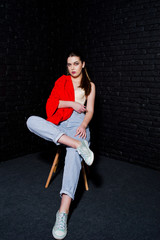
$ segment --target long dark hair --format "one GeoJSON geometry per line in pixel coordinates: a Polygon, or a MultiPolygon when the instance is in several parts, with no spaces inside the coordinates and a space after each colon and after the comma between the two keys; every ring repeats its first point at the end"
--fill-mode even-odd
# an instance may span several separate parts
{"type": "MultiPolygon", "coordinates": [[[[87,71],[86,66],[82,69],[82,77],[81,82],[79,87],[83,89],[84,89],[86,97],[87,96],[90,94],[91,90],[91,80],[89,76],[87,71]]],[[[74,56],[79,57],[81,62],[83,63],[84,62],[84,58],[83,58],[82,54],[81,54],[77,51],[71,51],[67,56],[67,60],[68,58],[68,57],[72,57],[74,56]]]]}

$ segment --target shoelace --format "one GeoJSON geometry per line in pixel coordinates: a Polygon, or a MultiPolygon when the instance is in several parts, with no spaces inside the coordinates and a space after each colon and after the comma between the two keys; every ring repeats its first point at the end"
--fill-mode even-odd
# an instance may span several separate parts
{"type": "Polygon", "coordinates": [[[66,222],[65,218],[66,218],[64,214],[59,214],[57,224],[56,224],[58,229],[60,229],[64,230],[66,226],[66,222]]]}

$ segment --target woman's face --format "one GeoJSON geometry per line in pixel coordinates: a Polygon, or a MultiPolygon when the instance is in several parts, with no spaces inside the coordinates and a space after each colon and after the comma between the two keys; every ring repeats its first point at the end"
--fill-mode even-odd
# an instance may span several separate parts
{"type": "Polygon", "coordinates": [[[75,78],[79,77],[82,73],[82,68],[84,68],[85,64],[85,62],[82,63],[82,62],[78,56],[71,56],[73,57],[68,57],[67,62],[67,66],[69,74],[74,78],[75,78]]]}

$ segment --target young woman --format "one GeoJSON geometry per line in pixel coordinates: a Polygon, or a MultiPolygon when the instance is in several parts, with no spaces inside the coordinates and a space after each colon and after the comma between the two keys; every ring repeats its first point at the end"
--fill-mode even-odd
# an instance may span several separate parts
{"type": "Polygon", "coordinates": [[[56,221],[52,231],[52,233],[55,239],[63,239],[67,233],[67,219],[71,202],[74,198],[79,178],[82,158],[89,165],[93,164],[94,156],[93,152],[89,149],[90,133],[88,125],[92,118],[94,112],[95,90],[95,85],[91,82],[86,69],[84,60],[79,53],[71,52],[67,58],[67,67],[68,75],[63,75],[57,80],[49,98],[48,98],[46,106],[47,120],[36,116],[31,116],[27,121],[27,126],[31,132],[47,140],[52,141],[57,145],[62,144],[66,146],[66,153],[64,171],[63,175],[62,188],[60,192],[61,198],[61,203],[56,215],[56,221]]]}

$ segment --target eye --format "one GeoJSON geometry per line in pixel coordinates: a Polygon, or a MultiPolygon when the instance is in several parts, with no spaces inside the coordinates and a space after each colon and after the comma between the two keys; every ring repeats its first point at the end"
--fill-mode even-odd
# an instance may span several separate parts
{"type": "Polygon", "coordinates": [[[67,63],[67,67],[70,67],[72,65],[69,63],[67,63]]]}
{"type": "Polygon", "coordinates": [[[74,65],[79,65],[79,62],[75,62],[74,65]]]}

